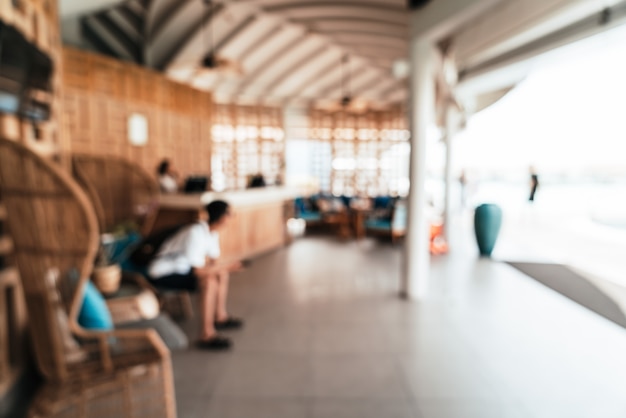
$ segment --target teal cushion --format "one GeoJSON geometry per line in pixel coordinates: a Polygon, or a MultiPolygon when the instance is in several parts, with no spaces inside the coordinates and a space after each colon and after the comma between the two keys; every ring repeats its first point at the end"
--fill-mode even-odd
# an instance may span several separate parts
{"type": "Polygon", "coordinates": [[[321,219],[321,214],[318,212],[303,212],[299,214],[298,218],[303,219],[306,221],[320,221],[321,219]]]}
{"type": "Polygon", "coordinates": [[[113,323],[110,312],[103,297],[90,280],[86,284],[84,291],[84,300],[79,314],[78,321],[81,326],[88,329],[107,330],[113,330],[113,323]]]}
{"type": "Polygon", "coordinates": [[[371,220],[367,220],[365,223],[365,227],[369,229],[388,230],[392,229],[391,228],[391,222],[388,220],[373,219],[371,220]]]}

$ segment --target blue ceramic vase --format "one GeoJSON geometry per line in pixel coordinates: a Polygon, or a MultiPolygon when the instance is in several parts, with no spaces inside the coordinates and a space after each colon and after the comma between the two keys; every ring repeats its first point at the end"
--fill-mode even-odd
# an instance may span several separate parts
{"type": "Polygon", "coordinates": [[[481,256],[490,256],[493,250],[498,236],[502,221],[502,210],[497,204],[482,204],[476,208],[474,218],[474,226],[476,238],[480,253],[481,256]]]}

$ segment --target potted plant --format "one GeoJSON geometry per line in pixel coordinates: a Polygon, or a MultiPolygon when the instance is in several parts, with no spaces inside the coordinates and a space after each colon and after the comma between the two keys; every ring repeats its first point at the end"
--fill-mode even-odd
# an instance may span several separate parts
{"type": "Polygon", "coordinates": [[[111,257],[113,237],[109,236],[109,234],[102,234],[101,241],[97,254],[92,275],[92,280],[94,284],[100,292],[106,295],[116,293],[119,288],[121,280],[121,269],[120,265],[114,262],[111,257]]]}

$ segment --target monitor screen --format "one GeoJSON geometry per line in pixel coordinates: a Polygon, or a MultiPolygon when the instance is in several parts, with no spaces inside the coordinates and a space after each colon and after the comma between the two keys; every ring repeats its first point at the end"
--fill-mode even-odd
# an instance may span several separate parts
{"type": "Polygon", "coordinates": [[[187,177],[185,184],[184,191],[186,193],[200,193],[206,191],[208,181],[207,177],[198,176],[194,177],[187,177]]]}

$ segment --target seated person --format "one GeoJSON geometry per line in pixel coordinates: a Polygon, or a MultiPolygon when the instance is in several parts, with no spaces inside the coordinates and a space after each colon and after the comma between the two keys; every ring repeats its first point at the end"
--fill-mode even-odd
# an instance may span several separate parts
{"type": "Polygon", "coordinates": [[[226,226],[230,218],[229,204],[220,200],[209,203],[202,212],[200,221],[182,229],[163,243],[155,258],[148,266],[148,273],[153,284],[160,287],[191,290],[199,290],[201,315],[201,327],[198,347],[217,350],[230,348],[230,340],[218,334],[216,330],[240,328],[243,322],[229,315],[227,309],[227,299],[229,283],[229,272],[235,271],[241,268],[241,262],[226,262],[220,261],[219,231],[226,226]]]}
{"type": "Polygon", "coordinates": [[[168,159],[162,160],[157,169],[158,179],[161,191],[161,192],[166,193],[175,193],[179,190],[178,183],[178,173],[174,169],[168,159]]]}
{"type": "Polygon", "coordinates": [[[248,188],[258,188],[265,187],[266,183],[264,178],[262,174],[257,174],[253,176],[251,176],[249,183],[248,188]]]}

